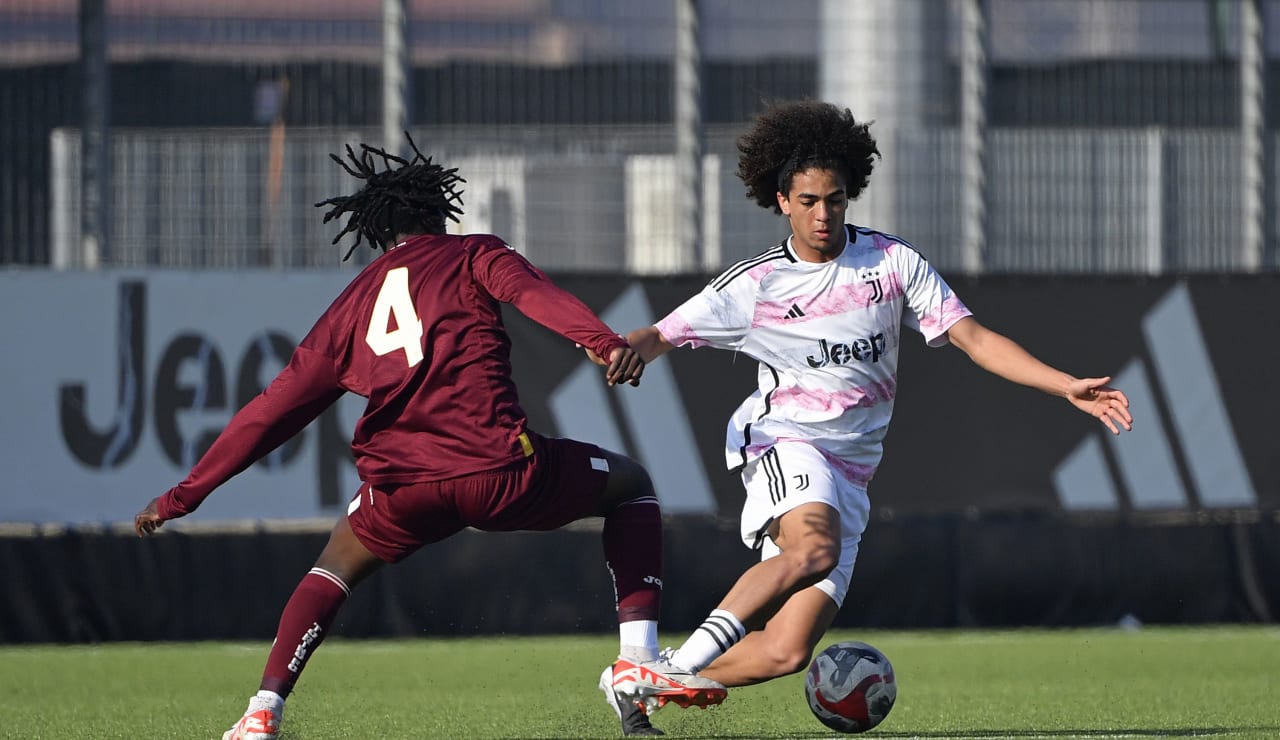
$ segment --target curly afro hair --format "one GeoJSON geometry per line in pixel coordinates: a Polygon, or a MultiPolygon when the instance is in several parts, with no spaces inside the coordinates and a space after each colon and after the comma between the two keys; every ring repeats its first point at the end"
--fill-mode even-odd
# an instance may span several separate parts
{"type": "Polygon", "coordinates": [[[870,123],[857,122],[850,111],[828,103],[813,101],[775,103],[759,115],[751,128],[739,139],[737,147],[740,153],[737,176],[746,184],[746,195],[760,206],[781,213],[775,193],[790,193],[793,176],[811,168],[829,169],[843,173],[850,200],[855,199],[866,188],[874,163],[873,158],[881,156],[869,130],[870,123]]]}

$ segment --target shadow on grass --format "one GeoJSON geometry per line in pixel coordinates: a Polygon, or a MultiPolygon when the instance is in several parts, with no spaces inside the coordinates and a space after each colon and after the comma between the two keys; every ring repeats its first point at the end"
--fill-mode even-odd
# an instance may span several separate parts
{"type": "MultiPolygon", "coordinates": [[[[1078,737],[1106,739],[1111,738],[1142,737],[1162,738],[1230,736],[1241,733],[1262,733],[1270,737],[1280,737],[1280,727],[1270,726],[1239,726],[1234,727],[1100,729],[1019,730],[999,729],[979,729],[955,732],[912,732],[872,731],[866,734],[869,739],[876,738],[935,738],[940,740],[948,738],[981,739],[1078,737]]],[[[806,738],[830,738],[834,736],[829,732],[813,731],[787,736],[800,740],[806,738]]],[[[718,740],[746,740],[747,736],[721,735],[707,735],[718,740]]]]}
{"type": "MultiPolygon", "coordinates": [[[[1081,729],[1035,730],[979,729],[956,732],[885,732],[872,730],[864,735],[870,740],[881,738],[919,738],[945,740],[950,738],[988,740],[1028,738],[1066,738],[1075,737],[1107,739],[1141,737],[1165,738],[1200,737],[1228,737],[1241,733],[1264,733],[1264,737],[1280,737],[1280,727],[1272,726],[1145,729],[1141,728],[1125,729],[1081,729]]],[[[759,740],[761,736],[724,733],[695,734],[691,733],[674,733],[671,737],[693,740],[759,740]]],[[[807,731],[786,735],[787,740],[827,739],[846,737],[845,735],[819,731],[807,731]]],[[[527,740],[526,736],[512,736],[503,740],[527,740]]],[[[766,737],[777,737],[770,732],[766,737]]]]}

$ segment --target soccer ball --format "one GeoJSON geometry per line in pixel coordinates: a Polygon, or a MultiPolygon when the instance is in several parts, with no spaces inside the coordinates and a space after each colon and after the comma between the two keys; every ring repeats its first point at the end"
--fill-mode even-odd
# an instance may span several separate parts
{"type": "Polygon", "coordinates": [[[896,699],[897,687],[892,666],[886,656],[873,646],[862,642],[850,641],[833,644],[818,654],[808,669],[805,682],[805,695],[811,711],[827,727],[845,733],[860,733],[877,726],[888,714],[896,699]]]}

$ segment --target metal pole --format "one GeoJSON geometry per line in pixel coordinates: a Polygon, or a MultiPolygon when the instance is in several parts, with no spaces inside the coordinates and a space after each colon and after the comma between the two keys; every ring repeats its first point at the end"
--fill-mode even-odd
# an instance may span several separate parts
{"type": "Polygon", "coordinates": [[[971,275],[981,273],[983,266],[983,250],[986,238],[987,100],[986,82],[987,72],[987,27],[985,15],[984,0],[965,0],[962,6],[961,65],[961,133],[963,186],[962,191],[962,262],[965,272],[971,275]]]}
{"type": "Polygon", "coordinates": [[[409,95],[408,84],[409,61],[408,57],[407,32],[408,19],[406,5],[407,0],[382,0],[383,24],[382,86],[383,105],[382,112],[383,146],[388,152],[397,153],[407,150],[404,134],[409,125],[407,101],[409,95]]]}
{"type": "Polygon", "coordinates": [[[110,238],[110,206],[111,160],[109,130],[109,70],[107,58],[106,0],[81,0],[79,10],[81,91],[83,104],[81,166],[81,222],[82,266],[92,268],[111,261],[110,238]]]}
{"type": "Polygon", "coordinates": [[[701,78],[701,44],[698,0],[676,0],[676,34],[674,76],[675,148],[675,187],[673,193],[677,217],[676,242],[681,253],[676,263],[703,270],[702,230],[703,208],[703,140],[701,78]]]}
{"type": "Polygon", "coordinates": [[[1264,102],[1261,0],[1241,0],[1240,59],[1239,68],[1241,108],[1240,119],[1242,189],[1241,226],[1241,266],[1250,271],[1258,271],[1264,263],[1266,224],[1264,207],[1266,186],[1265,161],[1264,102]]]}
{"type": "Polygon", "coordinates": [[[1165,180],[1164,165],[1165,134],[1162,128],[1153,126],[1146,129],[1146,140],[1146,269],[1149,274],[1156,275],[1163,273],[1165,266],[1164,254],[1165,250],[1164,223],[1165,218],[1164,195],[1165,180]]]}
{"type": "MultiPolygon", "coordinates": [[[[818,86],[821,100],[849,108],[859,121],[875,122],[870,129],[884,158],[877,162],[870,186],[849,208],[848,219],[900,234],[915,233],[917,239],[925,239],[922,223],[937,221],[937,214],[921,211],[905,195],[942,176],[940,159],[919,142],[944,125],[950,125],[949,110],[939,102],[948,99],[951,89],[946,72],[950,67],[949,25],[952,3],[939,0],[819,0],[818,86]]],[[[957,254],[959,243],[948,246],[948,253],[957,254]]],[[[928,252],[935,254],[943,245],[934,245],[928,252]]]]}

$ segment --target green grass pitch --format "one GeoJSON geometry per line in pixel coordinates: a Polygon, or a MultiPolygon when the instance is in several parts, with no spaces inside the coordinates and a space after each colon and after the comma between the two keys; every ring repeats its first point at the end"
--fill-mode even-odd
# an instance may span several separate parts
{"type": "MultiPolygon", "coordinates": [[[[895,708],[869,738],[1003,738],[1048,740],[1176,737],[1280,739],[1280,630],[1272,626],[1117,630],[866,632],[835,631],[822,644],[857,638],[881,647],[894,664],[900,688],[895,708]]],[[[620,736],[616,723],[594,684],[602,667],[617,650],[614,636],[573,636],[363,641],[332,638],[318,651],[288,705],[282,740],[338,738],[604,738],[620,736]]],[[[236,720],[256,687],[268,647],[266,643],[134,643],[93,646],[0,646],[0,738],[216,738],[236,720]]],[[[653,720],[673,738],[833,738],[810,713],[803,699],[803,677],[795,674],[760,686],[732,690],[724,706],[708,709],[665,707],[653,720]]]]}

